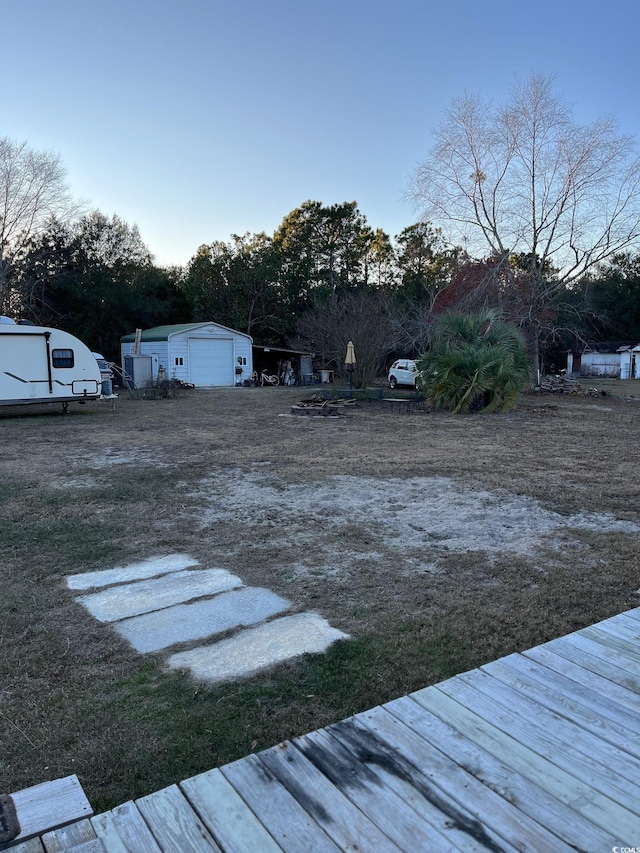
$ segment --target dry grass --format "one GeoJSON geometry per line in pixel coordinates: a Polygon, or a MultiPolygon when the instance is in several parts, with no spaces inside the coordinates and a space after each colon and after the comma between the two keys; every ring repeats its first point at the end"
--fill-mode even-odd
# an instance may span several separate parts
{"type": "Polygon", "coordinates": [[[2,734],[0,789],[10,790],[76,771],[96,811],[137,796],[516,650],[531,646],[638,605],[637,532],[616,528],[611,518],[638,523],[639,409],[624,386],[620,397],[525,397],[513,415],[454,417],[431,413],[398,414],[365,402],[342,419],[287,417],[297,389],[229,389],[186,393],[176,399],[119,402],[115,412],[93,403],[62,417],[56,410],[0,410],[0,502],[3,514],[0,722],[2,734]],[[309,656],[246,681],[207,687],[182,674],[165,672],[162,655],[139,656],[107,626],[94,622],[65,587],[64,576],[175,552],[190,553],[204,565],[228,568],[251,584],[270,587],[302,610],[316,610],[353,637],[322,656],[309,656]]]}

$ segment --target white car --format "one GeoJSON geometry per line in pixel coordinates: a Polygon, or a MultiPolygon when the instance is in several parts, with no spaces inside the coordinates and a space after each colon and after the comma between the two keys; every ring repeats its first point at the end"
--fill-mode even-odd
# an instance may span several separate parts
{"type": "Polygon", "coordinates": [[[417,370],[416,361],[408,359],[399,359],[392,364],[388,374],[388,383],[393,390],[397,385],[409,386],[415,388],[419,388],[419,374],[417,370]]]}

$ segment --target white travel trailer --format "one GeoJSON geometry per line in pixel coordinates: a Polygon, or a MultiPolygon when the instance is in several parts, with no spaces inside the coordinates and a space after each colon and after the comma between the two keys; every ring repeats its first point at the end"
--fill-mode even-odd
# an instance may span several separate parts
{"type": "Polygon", "coordinates": [[[55,328],[16,324],[8,318],[0,317],[0,405],[59,403],[67,410],[68,403],[100,398],[102,385],[100,368],[90,349],[73,335],[55,328]]]}

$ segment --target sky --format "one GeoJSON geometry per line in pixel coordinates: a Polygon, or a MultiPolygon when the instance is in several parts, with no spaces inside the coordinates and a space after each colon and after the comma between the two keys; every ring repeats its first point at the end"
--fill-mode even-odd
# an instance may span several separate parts
{"type": "Polygon", "coordinates": [[[640,52],[637,45],[640,6],[637,1],[539,0],[534,5],[502,0],[399,0],[385,3],[377,0],[111,0],[0,0],[0,134],[38,150],[55,152],[65,166],[71,193],[87,205],[136,225],[159,265],[186,265],[201,245],[247,232],[272,234],[287,214],[309,198],[327,204],[355,200],[370,225],[394,236],[420,218],[405,196],[412,173],[431,147],[434,133],[454,98],[476,93],[498,104],[506,100],[515,79],[525,80],[533,73],[555,76],[555,90],[573,107],[575,120],[587,123],[606,116],[616,118],[621,132],[640,138],[640,52]]]}

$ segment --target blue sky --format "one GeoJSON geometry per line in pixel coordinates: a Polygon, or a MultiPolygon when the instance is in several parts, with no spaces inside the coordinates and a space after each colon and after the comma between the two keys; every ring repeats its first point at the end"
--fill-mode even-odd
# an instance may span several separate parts
{"type": "Polygon", "coordinates": [[[371,226],[394,235],[419,217],[403,196],[415,165],[423,158],[452,99],[472,91],[499,102],[506,98],[515,76],[525,79],[533,72],[556,76],[556,90],[572,105],[579,122],[614,115],[622,131],[640,137],[640,53],[636,44],[640,11],[637,0],[612,0],[608,3],[540,0],[535,5],[489,0],[365,2],[361,0],[244,0],[109,0],[0,0],[3,36],[0,54],[0,134],[61,155],[73,194],[109,215],[115,213],[138,227],[159,264],[186,264],[202,243],[228,239],[232,233],[274,231],[285,215],[308,198],[330,203],[356,200],[371,226]]]}

